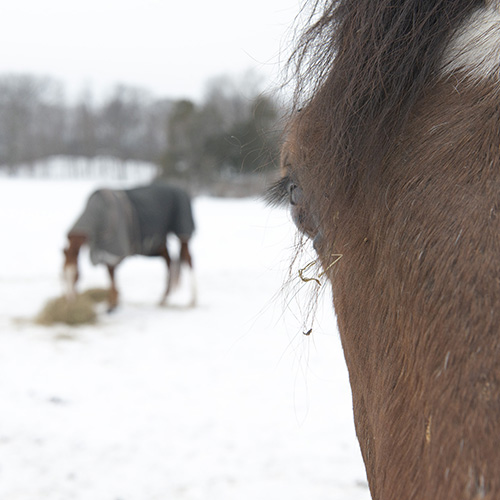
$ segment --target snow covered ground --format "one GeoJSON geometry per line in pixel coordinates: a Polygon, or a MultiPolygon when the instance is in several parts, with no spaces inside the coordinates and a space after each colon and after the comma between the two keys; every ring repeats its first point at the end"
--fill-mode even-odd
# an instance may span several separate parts
{"type": "MultiPolygon", "coordinates": [[[[314,283],[303,283],[295,277],[291,286],[281,294],[293,250],[294,232],[286,212],[267,208],[261,201],[199,198],[193,202],[198,228],[193,243],[200,304],[194,309],[184,308],[182,292],[171,307],[157,307],[166,275],[161,259],[128,258],[117,271],[122,305],[113,315],[102,314],[97,325],[74,328],[62,325],[41,328],[31,321],[48,299],[61,294],[59,278],[65,232],[82,209],[89,193],[102,182],[86,181],[1,179],[0,184],[0,500],[300,500],[366,500],[370,498],[353,426],[348,378],[327,290],[312,325],[306,307],[314,283]],[[315,326],[310,336],[302,335],[306,326],[315,326]]],[[[86,254],[81,260],[82,289],[108,285],[104,269],[92,267],[86,254]]]]}

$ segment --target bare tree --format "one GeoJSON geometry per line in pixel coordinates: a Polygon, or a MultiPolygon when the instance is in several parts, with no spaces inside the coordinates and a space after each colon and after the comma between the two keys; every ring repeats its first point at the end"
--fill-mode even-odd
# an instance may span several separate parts
{"type": "Polygon", "coordinates": [[[62,88],[58,82],[49,78],[43,78],[26,75],[8,75],[0,78],[0,153],[1,163],[12,167],[18,163],[31,162],[38,158],[43,158],[55,153],[61,146],[62,133],[64,129],[65,111],[62,88]]]}

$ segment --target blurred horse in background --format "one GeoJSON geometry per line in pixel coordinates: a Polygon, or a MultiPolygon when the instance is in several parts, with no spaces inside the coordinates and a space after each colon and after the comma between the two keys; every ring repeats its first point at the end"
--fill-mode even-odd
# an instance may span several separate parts
{"type": "Polygon", "coordinates": [[[275,201],[291,203],[295,223],[312,241],[333,292],[333,299],[351,384],[355,423],[372,496],[375,500],[472,500],[500,498],[500,348],[500,9],[498,0],[327,0],[314,2],[311,23],[294,54],[298,83],[296,100],[282,154],[283,177],[272,189],[275,201]]]}
{"type": "Polygon", "coordinates": [[[124,190],[99,189],[89,197],[85,210],[68,232],[68,245],[64,250],[63,276],[66,289],[66,295],[70,299],[76,295],[76,284],[79,278],[78,259],[80,248],[85,244],[89,244],[91,261],[94,265],[103,264],[107,267],[111,282],[108,301],[109,311],[113,310],[118,304],[118,292],[115,280],[115,268],[125,257],[133,255],[158,256],[165,260],[167,267],[167,282],[166,289],[160,303],[165,304],[170,293],[178,283],[182,263],[187,264],[191,270],[191,306],[196,303],[196,294],[192,259],[188,244],[195,227],[190,199],[185,190],[158,182],[145,186],[124,190]],[[173,261],[167,248],[167,235],[171,233],[175,234],[180,242],[180,258],[173,261]]]}

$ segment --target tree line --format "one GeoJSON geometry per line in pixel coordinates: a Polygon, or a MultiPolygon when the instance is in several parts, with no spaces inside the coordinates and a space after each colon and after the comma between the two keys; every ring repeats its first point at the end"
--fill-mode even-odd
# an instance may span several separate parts
{"type": "Polygon", "coordinates": [[[279,126],[280,107],[273,97],[263,94],[253,80],[240,82],[227,78],[220,78],[209,82],[205,96],[200,103],[189,100],[158,99],[146,90],[122,85],[117,86],[98,103],[90,91],[84,92],[72,103],[67,102],[63,85],[55,79],[28,75],[0,75],[0,167],[14,174],[18,165],[26,165],[58,155],[91,159],[100,156],[109,156],[123,161],[134,160],[150,162],[159,166],[164,175],[199,182],[205,182],[223,176],[241,173],[255,173],[275,166],[280,136],[279,126]]]}

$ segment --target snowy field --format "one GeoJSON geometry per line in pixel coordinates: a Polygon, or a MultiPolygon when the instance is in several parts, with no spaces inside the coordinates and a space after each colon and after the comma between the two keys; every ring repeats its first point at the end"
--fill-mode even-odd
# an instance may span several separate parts
{"type": "MultiPolygon", "coordinates": [[[[0,500],[357,500],[370,499],[352,420],[351,398],[345,366],[327,289],[314,319],[307,318],[307,303],[314,283],[302,283],[298,278],[282,293],[294,245],[294,232],[286,212],[268,208],[260,200],[194,199],[194,209],[198,228],[192,245],[197,273],[199,304],[195,309],[184,308],[182,292],[168,308],[157,307],[166,275],[161,259],[135,257],[127,259],[117,270],[122,306],[111,315],[102,314],[97,325],[80,327],[34,325],[32,320],[49,298],[59,295],[64,234],[82,209],[89,193],[103,182],[87,181],[1,179],[0,185],[0,500]],[[306,326],[314,326],[311,336],[302,335],[306,326]]],[[[108,285],[105,269],[91,266],[86,253],[81,257],[81,289],[108,285]]]]}

